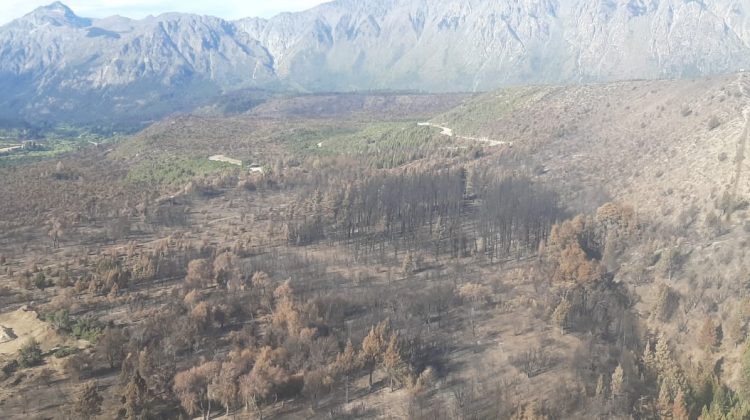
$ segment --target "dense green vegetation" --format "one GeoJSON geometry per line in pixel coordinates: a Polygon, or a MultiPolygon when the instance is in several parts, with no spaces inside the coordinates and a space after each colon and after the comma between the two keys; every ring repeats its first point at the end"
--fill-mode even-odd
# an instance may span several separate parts
{"type": "Polygon", "coordinates": [[[433,128],[429,127],[418,126],[416,121],[400,122],[382,122],[370,124],[358,130],[339,130],[305,131],[299,132],[300,136],[293,139],[292,144],[295,149],[304,155],[321,156],[346,155],[362,157],[370,167],[381,169],[388,168],[394,168],[424,157],[439,150],[454,149],[452,142],[433,128]]]}
{"type": "Polygon", "coordinates": [[[555,88],[536,86],[529,87],[518,87],[505,89],[478,97],[461,105],[450,111],[433,119],[435,122],[446,125],[466,135],[477,135],[482,133],[482,128],[486,126],[488,122],[494,121],[530,103],[540,99],[555,88]]]}
{"type": "Polygon", "coordinates": [[[200,177],[225,171],[237,170],[236,166],[227,163],[210,161],[208,158],[195,158],[177,157],[173,158],[161,157],[160,158],[144,160],[132,167],[127,176],[126,181],[133,183],[140,183],[154,185],[158,185],[184,183],[195,177],[200,177]]]}

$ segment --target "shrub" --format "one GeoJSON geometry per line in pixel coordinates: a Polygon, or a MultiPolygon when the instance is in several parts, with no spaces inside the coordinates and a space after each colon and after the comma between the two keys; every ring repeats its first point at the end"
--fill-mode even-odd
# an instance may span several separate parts
{"type": "Polygon", "coordinates": [[[38,342],[33,338],[31,338],[20,348],[19,353],[18,362],[20,366],[25,368],[37,365],[41,363],[43,359],[42,351],[38,342]]]}
{"type": "Polygon", "coordinates": [[[72,333],[77,338],[86,340],[90,342],[96,342],[96,341],[104,328],[101,322],[90,316],[84,316],[76,320],[72,327],[72,333]]]}
{"type": "Polygon", "coordinates": [[[2,365],[0,369],[6,379],[9,376],[17,370],[19,366],[19,364],[17,360],[12,360],[2,365]]]}
{"type": "Polygon", "coordinates": [[[71,327],[72,321],[67,310],[62,309],[55,312],[47,313],[45,316],[45,321],[51,324],[56,330],[61,331],[70,331],[71,327]]]}
{"type": "Polygon", "coordinates": [[[43,272],[38,272],[40,273],[37,273],[34,279],[34,286],[40,290],[44,290],[48,285],[48,284],[47,280],[43,272]]]}
{"type": "Polygon", "coordinates": [[[57,349],[53,352],[53,356],[57,358],[64,358],[73,354],[77,353],[78,349],[74,347],[64,346],[57,349]]]}

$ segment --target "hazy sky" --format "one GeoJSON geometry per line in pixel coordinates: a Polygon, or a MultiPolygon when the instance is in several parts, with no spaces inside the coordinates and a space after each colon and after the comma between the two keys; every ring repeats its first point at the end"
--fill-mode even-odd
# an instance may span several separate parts
{"type": "MultiPolygon", "coordinates": [[[[72,9],[77,15],[85,17],[103,17],[117,14],[133,18],[141,18],[151,14],[156,15],[160,13],[171,11],[212,15],[230,19],[253,16],[270,17],[278,13],[286,11],[298,11],[307,9],[330,0],[68,0],[62,2],[72,9]]],[[[49,4],[54,0],[0,0],[0,26],[31,11],[37,7],[49,4]]]]}

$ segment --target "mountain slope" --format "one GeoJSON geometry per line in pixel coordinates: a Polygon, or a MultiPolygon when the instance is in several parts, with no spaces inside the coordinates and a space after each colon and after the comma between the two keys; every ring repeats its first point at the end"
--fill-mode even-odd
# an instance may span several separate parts
{"type": "Polygon", "coordinates": [[[158,115],[178,109],[190,109],[194,100],[234,89],[249,88],[294,89],[308,91],[347,91],[373,89],[417,89],[433,91],[473,91],[520,83],[562,83],[643,78],[684,77],[729,72],[750,66],[750,23],[744,3],[727,0],[689,1],[610,0],[597,2],[578,0],[524,0],[513,2],[434,0],[337,0],[300,13],[285,13],[270,19],[249,18],[231,22],[217,18],[182,14],[166,14],[141,20],[114,17],[103,19],[83,19],[59,2],[41,8],[0,28],[0,114],[6,119],[43,115],[85,120],[108,119],[113,115],[158,115]]]}
{"type": "Polygon", "coordinates": [[[3,113],[18,109],[24,114],[35,114],[54,119],[98,119],[102,110],[118,114],[118,119],[130,115],[134,118],[156,116],[191,103],[193,99],[214,95],[226,89],[272,85],[274,80],[271,59],[262,47],[229,24],[217,18],[177,14],[172,14],[137,21],[116,17],[99,20],[81,19],[61,3],[54,3],[0,28],[0,88],[4,92],[3,113]]]}

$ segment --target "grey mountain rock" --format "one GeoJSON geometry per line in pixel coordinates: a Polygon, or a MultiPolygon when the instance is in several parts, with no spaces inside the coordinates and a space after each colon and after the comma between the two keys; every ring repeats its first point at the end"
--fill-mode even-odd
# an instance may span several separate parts
{"type": "Polygon", "coordinates": [[[312,92],[321,91],[388,90],[464,91],[487,90],[504,85],[526,83],[567,83],[639,78],[686,77],[731,72],[750,67],[750,1],[727,0],[337,0],[300,13],[284,13],[270,19],[249,18],[233,21],[204,16],[171,13],[136,21],[118,16],[101,19],[81,18],[59,1],[0,27],[0,119],[53,119],[86,121],[154,117],[193,106],[221,93],[241,89],[288,89],[312,92]]]}

